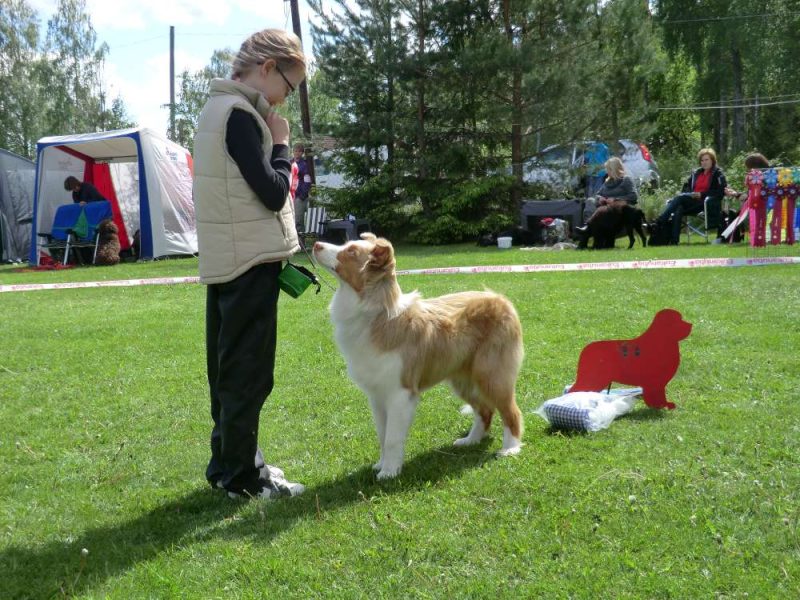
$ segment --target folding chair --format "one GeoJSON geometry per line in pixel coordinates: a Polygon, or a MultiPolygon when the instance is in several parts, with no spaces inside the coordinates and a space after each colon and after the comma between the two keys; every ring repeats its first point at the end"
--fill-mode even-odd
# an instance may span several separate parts
{"type": "Polygon", "coordinates": [[[709,241],[709,231],[718,229],[722,221],[722,200],[717,198],[709,197],[704,198],[704,206],[703,211],[695,215],[684,216],[684,227],[687,237],[687,243],[691,243],[691,235],[698,235],[704,238],[707,244],[709,241]]]}
{"type": "Polygon", "coordinates": [[[99,237],[98,226],[100,222],[113,216],[110,203],[104,200],[87,203],[82,206],[77,203],[59,206],[56,211],[50,233],[43,233],[37,234],[44,239],[40,247],[47,250],[55,260],[63,252],[62,264],[66,265],[69,260],[70,251],[73,252],[78,263],[85,264],[80,249],[85,248],[93,248],[92,265],[95,262],[99,237]]]}
{"type": "Polygon", "coordinates": [[[305,236],[312,236],[317,238],[321,237],[324,231],[324,223],[328,221],[328,217],[326,209],[323,207],[309,207],[306,212],[305,217],[304,232],[305,236]]]}

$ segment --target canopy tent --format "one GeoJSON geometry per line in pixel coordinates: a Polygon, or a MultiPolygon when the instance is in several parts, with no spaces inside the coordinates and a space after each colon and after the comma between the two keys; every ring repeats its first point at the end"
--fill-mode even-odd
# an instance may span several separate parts
{"type": "Polygon", "coordinates": [[[92,183],[111,204],[114,220],[118,227],[121,250],[130,248],[136,232],[140,235],[140,258],[154,258],[197,253],[197,239],[192,190],[193,165],[191,156],[187,150],[147,128],[135,128],[112,131],[41,138],[37,145],[37,162],[30,262],[37,265],[41,254],[37,234],[50,232],[55,212],[59,205],[72,203],[71,192],[64,190],[64,180],[70,176],[92,183]]]}
{"type": "Polygon", "coordinates": [[[24,260],[27,256],[30,245],[35,169],[35,164],[25,157],[0,149],[0,261],[5,262],[24,260]]]}

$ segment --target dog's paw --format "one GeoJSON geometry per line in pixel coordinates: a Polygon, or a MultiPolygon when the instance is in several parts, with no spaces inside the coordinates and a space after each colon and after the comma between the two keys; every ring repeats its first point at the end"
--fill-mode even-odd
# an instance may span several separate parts
{"type": "Polygon", "coordinates": [[[372,466],[372,470],[377,472],[381,470],[382,468],[382,461],[379,460],[379,461],[373,464],[372,466]]]}
{"type": "Polygon", "coordinates": [[[468,435],[468,436],[462,438],[456,439],[453,443],[453,445],[458,447],[475,445],[481,442],[481,438],[474,438],[468,435]]]}
{"type": "Polygon", "coordinates": [[[522,446],[521,445],[511,446],[507,448],[503,448],[497,452],[497,457],[502,457],[518,455],[521,451],[522,446]]]}
{"type": "Polygon", "coordinates": [[[377,480],[385,480],[393,478],[397,476],[400,472],[402,467],[398,466],[394,468],[390,468],[384,467],[377,473],[377,480]]]}

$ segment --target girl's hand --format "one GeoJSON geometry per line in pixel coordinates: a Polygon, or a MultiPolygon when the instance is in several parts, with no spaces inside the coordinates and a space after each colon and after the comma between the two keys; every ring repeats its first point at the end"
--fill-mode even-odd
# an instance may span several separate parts
{"type": "Polygon", "coordinates": [[[290,133],[288,121],[277,113],[277,112],[273,110],[268,113],[266,120],[266,124],[273,138],[273,144],[278,144],[289,145],[289,135],[290,133]]]}

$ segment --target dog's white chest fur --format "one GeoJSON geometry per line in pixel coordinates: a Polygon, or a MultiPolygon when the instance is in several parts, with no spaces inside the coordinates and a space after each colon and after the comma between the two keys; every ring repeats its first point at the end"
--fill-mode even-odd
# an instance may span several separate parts
{"type": "Polygon", "coordinates": [[[346,286],[341,286],[335,294],[330,308],[332,321],[335,328],[335,340],[347,363],[349,377],[368,395],[380,395],[381,390],[396,389],[400,386],[400,379],[402,368],[402,359],[399,353],[380,351],[371,340],[371,319],[361,311],[357,294],[346,286]]]}

